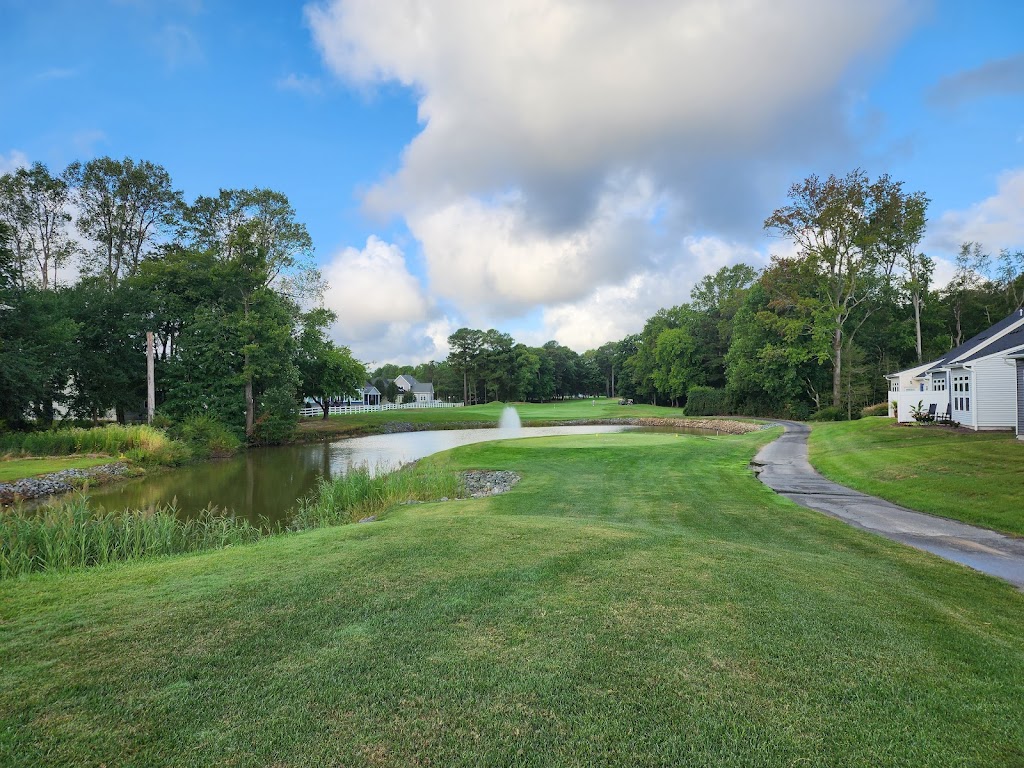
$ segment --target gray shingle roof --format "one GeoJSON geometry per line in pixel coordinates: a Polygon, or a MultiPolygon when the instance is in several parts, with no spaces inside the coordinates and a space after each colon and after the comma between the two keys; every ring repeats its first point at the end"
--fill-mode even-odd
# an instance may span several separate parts
{"type": "MultiPolygon", "coordinates": [[[[995,340],[988,344],[983,343],[988,339],[992,339],[1003,331],[1024,319],[1024,310],[1016,310],[1007,317],[953,349],[934,362],[929,371],[949,366],[955,362],[960,363],[978,359],[1015,346],[1014,344],[1000,348],[1000,344],[1005,337],[995,340]],[[960,357],[969,353],[970,356],[960,361],[960,357]]],[[[1016,329],[1005,336],[1013,336],[1021,329],[1016,329]]]]}

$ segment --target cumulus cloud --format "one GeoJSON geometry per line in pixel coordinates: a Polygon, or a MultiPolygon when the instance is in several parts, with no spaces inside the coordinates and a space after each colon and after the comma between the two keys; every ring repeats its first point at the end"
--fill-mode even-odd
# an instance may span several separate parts
{"type": "Polygon", "coordinates": [[[671,262],[643,270],[620,283],[601,286],[580,301],[555,305],[543,311],[543,330],[533,335],[532,344],[554,338],[580,352],[640,331],[645,323],[658,309],[677,305],[689,300],[690,291],[703,276],[714,273],[723,267],[743,262],[759,269],[768,262],[767,251],[709,236],[686,238],[671,262]]]}
{"type": "Polygon", "coordinates": [[[760,224],[794,167],[849,151],[855,143],[848,133],[844,84],[855,65],[884,51],[909,25],[919,6],[914,0],[829,1],[787,0],[765,5],[742,0],[647,0],[626,4],[611,0],[527,0],[523,2],[326,0],[306,6],[307,21],[326,66],[358,89],[396,82],[416,94],[421,130],[405,148],[397,171],[371,187],[363,199],[368,211],[401,216],[420,245],[431,292],[452,304],[470,322],[521,317],[544,306],[545,331],[574,346],[599,343],[633,330],[655,309],[685,300],[667,288],[688,287],[712,269],[701,260],[702,234],[719,233],[716,242],[747,250],[763,241],[760,224]]]}
{"type": "MultiPolygon", "coordinates": [[[[338,0],[307,8],[308,19],[325,61],[338,75],[361,85],[394,80],[417,91],[423,130],[406,149],[401,170],[370,193],[368,203],[374,207],[397,211],[428,200],[517,186],[538,206],[555,209],[554,224],[576,224],[589,213],[585,190],[608,173],[635,166],[667,176],[661,182],[686,187],[686,181],[706,172],[710,155],[755,157],[764,147],[787,143],[795,153],[808,141],[807,106],[818,110],[852,61],[903,26],[908,5],[879,0],[857,3],[794,0],[760,5],[741,0],[722,2],[654,0],[639,2],[541,0],[512,4],[455,0],[380,4],[369,0],[338,0]]],[[[812,121],[815,129],[838,116],[834,113],[812,121]]]]}
{"type": "Polygon", "coordinates": [[[995,253],[1004,248],[1012,250],[1024,248],[1024,167],[1002,173],[998,180],[995,194],[962,210],[945,211],[931,226],[932,233],[928,238],[928,247],[951,254],[957,251],[961,243],[969,241],[978,242],[990,253],[995,253]]]}
{"type": "Polygon", "coordinates": [[[488,202],[468,196],[439,208],[418,210],[408,215],[409,228],[421,244],[427,259],[431,287],[440,295],[457,302],[469,311],[484,309],[493,316],[518,315],[538,303],[560,302],[581,298],[595,286],[625,278],[653,259],[651,224],[667,202],[658,197],[647,179],[622,177],[607,185],[590,218],[574,229],[557,233],[546,233],[531,224],[529,207],[521,194],[509,194],[488,202]]]}
{"type": "Polygon", "coordinates": [[[427,297],[419,281],[410,273],[403,251],[397,246],[371,236],[363,249],[345,248],[321,268],[328,287],[324,294],[324,304],[339,316],[332,335],[338,342],[350,346],[357,357],[366,361],[388,362],[404,354],[427,359],[437,354],[439,344],[443,345],[448,333],[441,334],[445,327],[445,320],[427,297]]]}

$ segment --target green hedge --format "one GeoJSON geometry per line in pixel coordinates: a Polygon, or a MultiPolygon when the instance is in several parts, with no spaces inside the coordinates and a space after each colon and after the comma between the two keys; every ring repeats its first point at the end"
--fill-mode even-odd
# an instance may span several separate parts
{"type": "Polygon", "coordinates": [[[724,415],[732,412],[732,403],[725,389],[717,389],[706,386],[693,386],[688,390],[685,411],[688,416],[709,416],[724,415]]]}

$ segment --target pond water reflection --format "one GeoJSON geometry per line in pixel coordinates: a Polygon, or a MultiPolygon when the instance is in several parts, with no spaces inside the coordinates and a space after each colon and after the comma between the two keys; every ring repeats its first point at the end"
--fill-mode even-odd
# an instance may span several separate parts
{"type": "Polygon", "coordinates": [[[334,442],[254,449],[230,459],[199,464],[91,490],[89,494],[95,506],[109,509],[143,509],[175,501],[180,514],[185,517],[193,515],[211,504],[223,510],[230,510],[255,522],[264,517],[272,523],[286,519],[296,500],[311,493],[319,479],[343,475],[350,466],[395,467],[435,453],[468,444],[508,438],[595,434],[650,429],[617,425],[597,425],[507,429],[478,429],[413,432],[352,438],[334,442]]]}

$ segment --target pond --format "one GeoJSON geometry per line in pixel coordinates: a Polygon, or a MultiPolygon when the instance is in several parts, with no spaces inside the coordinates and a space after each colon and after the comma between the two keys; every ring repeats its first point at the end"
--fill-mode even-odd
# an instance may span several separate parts
{"type": "MultiPolygon", "coordinates": [[[[499,439],[607,433],[630,431],[653,431],[649,428],[618,425],[591,425],[510,429],[495,428],[427,431],[368,436],[324,443],[253,449],[230,459],[202,463],[90,490],[89,494],[95,506],[110,510],[143,509],[174,502],[182,517],[191,516],[210,505],[257,522],[263,517],[273,523],[285,520],[297,499],[311,494],[320,479],[343,475],[352,465],[366,465],[371,468],[393,468],[438,452],[465,445],[499,439]]],[[[670,432],[697,431],[669,428],[670,432]]]]}

